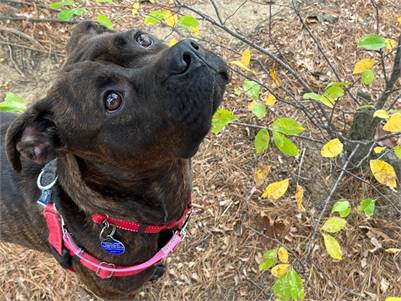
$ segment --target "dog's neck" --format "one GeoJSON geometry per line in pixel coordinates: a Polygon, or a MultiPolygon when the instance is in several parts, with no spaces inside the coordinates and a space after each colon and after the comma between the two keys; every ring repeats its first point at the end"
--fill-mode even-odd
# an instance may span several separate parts
{"type": "Polygon", "coordinates": [[[140,171],[121,169],[107,165],[81,159],[69,154],[58,159],[59,169],[58,167],[59,180],[62,188],[76,205],[82,210],[88,214],[99,212],[115,217],[132,220],[142,223],[151,224],[163,224],[177,219],[184,209],[191,190],[191,177],[190,160],[179,160],[171,161],[146,171],[140,171]]]}

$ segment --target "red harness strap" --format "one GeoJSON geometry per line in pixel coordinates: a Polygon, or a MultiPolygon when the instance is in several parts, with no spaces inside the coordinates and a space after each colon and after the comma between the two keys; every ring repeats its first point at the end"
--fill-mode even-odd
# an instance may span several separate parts
{"type": "Polygon", "coordinates": [[[186,208],[182,214],[179,219],[165,225],[145,225],[132,221],[125,220],[111,217],[105,214],[97,213],[92,214],[91,218],[94,223],[100,224],[106,221],[110,224],[114,224],[117,228],[128,231],[137,232],[143,231],[143,233],[152,234],[159,233],[162,231],[168,230],[176,228],[180,228],[183,226],[189,215],[191,206],[191,197],[189,197],[186,208]]]}

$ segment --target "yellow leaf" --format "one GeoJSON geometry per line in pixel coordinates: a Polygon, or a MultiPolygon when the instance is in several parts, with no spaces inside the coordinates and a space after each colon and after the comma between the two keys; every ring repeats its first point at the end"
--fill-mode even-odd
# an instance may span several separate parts
{"type": "Polygon", "coordinates": [[[383,147],[375,146],[373,150],[375,154],[378,154],[383,152],[386,148],[387,147],[383,147]]]}
{"type": "Polygon", "coordinates": [[[250,101],[252,102],[248,103],[248,110],[251,111],[252,111],[253,107],[258,103],[255,101],[250,101]]]}
{"type": "Polygon", "coordinates": [[[397,20],[400,25],[401,25],[401,17],[397,17],[397,20]]]}
{"type": "Polygon", "coordinates": [[[279,277],[286,273],[289,269],[290,264],[279,264],[275,266],[271,269],[272,276],[279,277]]]}
{"type": "Polygon", "coordinates": [[[353,74],[360,74],[366,71],[367,70],[371,69],[371,68],[376,62],[376,60],[367,58],[366,58],[357,62],[354,67],[353,74]]]}
{"type": "Polygon", "coordinates": [[[401,113],[395,113],[389,118],[383,128],[385,131],[394,132],[401,132],[401,113]]]}
{"type": "Polygon", "coordinates": [[[343,150],[343,145],[339,139],[337,138],[331,140],[324,145],[321,150],[321,154],[323,157],[332,158],[333,158],[339,155],[343,150]]]}
{"type": "Polygon", "coordinates": [[[135,16],[137,13],[140,7],[140,3],[138,2],[137,2],[133,4],[132,7],[132,16],[135,16]]]}
{"type": "Polygon", "coordinates": [[[333,259],[340,260],[342,259],[342,252],[341,247],[336,239],[332,236],[328,234],[322,234],[324,239],[324,242],[326,249],[328,253],[333,259]]]}
{"type": "Polygon", "coordinates": [[[388,297],[384,300],[387,301],[401,301],[401,297],[388,297]]]}
{"type": "Polygon", "coordinates": [[[397,253],[401,252],[401,249],[395,248],[387,248],[389,249],[385,249],[385,253],[386,252],[390,254],[399,254],[397,253]]]}
{"type": "Polygon", "coordinates": [[[296,201],[298,210],[304,212],[305,210],[304,206],[303,205],[303,194],[304,190],[302,186],[298,185],[297,184],[296,189],[295,197],[296,201]]]}
{"type": "Polygon", "coordinates": [[[230,62],[230,63],[235,65],[241,68],[241,69],[245,69],[244,70],[252,72],[253,71],[242,63],[243,62],[237,61],[234,61],[230,62]]]}
{"type": "Polygon", "coordinates": [[[285,180],[280,181],[269,184],[265,189],[262,195],[262,198],[272,198],[276,200],[283,196],[287,190],[289,185],[289,179],[285,179],[285,180]]]}
{"type": "Polygon", "coordinates": [[[268,175],[271,169],[271,166],[269,165],[265,165],[267,166],[263,166],[256,169],[255,176],[255,181],[256,185],[258,185],[262,184],[268,175]]]}
{"type": "Polygon", "coordinates": [[[200,32],[199,33],[199,28],[197,27],[192,27],[191,30],[194,36],[197,37],[198,37],[200,32]]]}
{"type": "Polygon", "coordinates": [[[393,189],[397,186],[396,181],[396,177],[397,179],[396,173],[392,165],[382,160],[371,160],[370,163],[370,168],[374,176],[378,182],[389,187],[393,189]]]}
{"type": "Polygon", "coordinates": [[[382,109],[378,109],[380,110],[375,111],[373,115],[373,117],[377,117],[383,119],[387,119],[389,118],[389,114],[387,113],[388,112],[382,109]]]}
{"type": "Polygon", "coordinates": [[[281,83],[280,84],[280,79],[278,78],[277,73],[275,69],[276,68],[272,68],[268,71],[270,71],[270,74],[271,78],[277,87],[280,87],[281,83]]]}
{"type": "Polygon", "coordinates": [[[248,48],[246,49],[242,52],[242,54],[241,63],[246,66],[249,66],[251,57],[251,54],[249,48],[248,48]]]}
{"type": "Polygon", "coordinates": [[[274,95],[270,94],[266,96],[264,100],[265,104],[268,106],[273,106],[277,101],[276,97],[274,95]]]}
{"type": "Polygon", "coordinates": [[[281,262],[284,263],[288,263],[288,252],[285,247],[280,247],[277,252],[278,257],[281,262]]]}
{"type": "Polygon", "coordinates": [[[170,47],[174,46],[177,42],[177,39],[175,38],[173,38],[168,41],[168,46],[170,47]]]}
{"type": "Polygon", "coordinates": [[[397,42],[393,39],[387,38],[385,40],[385,50],[391,51],[392,50],[397,46],[397,42]]]}
{"type": "Polygon", "coordinates": [[[167,11],[164,17],[164,20],[168,26],[173,27],[176,23],[178,19],[177,20],[177,16],[170,11],[167,11]]]}

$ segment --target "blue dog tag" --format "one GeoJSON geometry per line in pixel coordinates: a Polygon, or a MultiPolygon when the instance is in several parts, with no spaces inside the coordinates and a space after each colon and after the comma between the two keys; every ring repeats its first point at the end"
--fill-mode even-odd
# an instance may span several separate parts
{"type": "Polygon", "coordinates": [[[116,239],[111,236],[109,236],[102,240],[101,239],[100,245],[101,247],[106,253],[114,255],[121,255],[125,252],[125,248],[124,244],[120,241],[116,239]]]}
{"type": "Polygon", "coordinates": [[[37,201],[37,203],[43,206],[45,206],[49,203],[52,193],[50,189],[48,190],[43,190],[41,194],[41,195],[37,201]]]}

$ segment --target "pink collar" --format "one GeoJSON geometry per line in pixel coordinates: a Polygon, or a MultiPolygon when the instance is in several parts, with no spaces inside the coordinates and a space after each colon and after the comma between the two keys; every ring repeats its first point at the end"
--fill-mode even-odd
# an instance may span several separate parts
{"type": "MultiPolygon", "coordinates": [[[[53,203],[49,202],[45,207],[43,212],[47,225],[49,233],[48,240],[50,244],[61,257],[65,255],[63,251],[64,247],[68,251],[69,255],[78,257],[81,264],[96,273],[96,275],[103,279],[109,278],[113,276],[120,277],[133,275],[137,274],[154,265],[164,260],[181,242],[185,237],[188,218],[185,221],[179,228],[179,230],[174,231],[172,238],[167,242],[165,246],[158,251],[152,258],[143,263],[131,266],[117,266],[111,263],[107,263],[96,258],[81,248],[75,243],[70,234],[65,227],[62,216],[57,211],[53,203]]],[[[189,217],[190,213],[186,215],[189,217]]]]}

